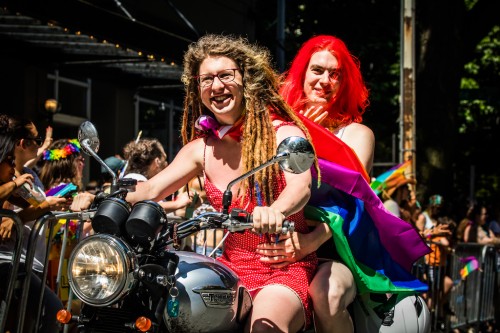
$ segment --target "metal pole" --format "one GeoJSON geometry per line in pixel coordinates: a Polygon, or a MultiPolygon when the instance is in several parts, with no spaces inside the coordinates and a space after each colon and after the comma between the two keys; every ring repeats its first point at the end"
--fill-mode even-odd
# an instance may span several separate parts
{"type": "Polygon", "coordinates": [[[278,0],[277,5],[277,51],[276,49],[278,70],[282,73],[285,69],[285,53],[284,49],[285,33],[285,0],[278,0]]]}
{"type": "Polygon", "coordinates": [[[409,169],[409,174],[414,176],[416,168],[416,159],[415,120],[415,20],[414,16],[415,8],[415,0],[401,0],[401,8],[402,12],[401,23],[401,46],[402,50],[401,55],[401,79],[400,86],[401,92],[400,115],[400,153],[401,151],[400,162],[411,159],[412,163],[409,169]]]}

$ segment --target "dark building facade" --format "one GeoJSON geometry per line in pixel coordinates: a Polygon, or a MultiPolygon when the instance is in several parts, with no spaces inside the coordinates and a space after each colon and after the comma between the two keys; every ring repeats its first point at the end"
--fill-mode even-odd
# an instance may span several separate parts
{"type": "MultiPolygon", "coordinates": [[[[99,155],[104,158],[121,152],[123,145],[136,137],[138,132],[142,130],[142,137],[156,137],[163,143],[171,160],[180,147],[179,128],[183,91],[180,75],[182,71],[182,57],[189,44],[205,33],[222,33],[243,35],[253,41],[255,28],[254,1],[207,1],[153,0],[149,1],[55,0],[44,1],[24,0],[2,1],[0,9],[0,96],[3,102],[1,113],[27,117],[33,120],[42,134],[47,125],[54,127],[54,138],[75,138],[81,121],[90,120],[96,125],[101,141],[99,155]],[[50,113],[44,105],[48,99],[56,99],[59,106],[55,113],[50,113]]],[[[97,162],[87,159],[86,180],[97,177],[99,173],[97,162]]]]}

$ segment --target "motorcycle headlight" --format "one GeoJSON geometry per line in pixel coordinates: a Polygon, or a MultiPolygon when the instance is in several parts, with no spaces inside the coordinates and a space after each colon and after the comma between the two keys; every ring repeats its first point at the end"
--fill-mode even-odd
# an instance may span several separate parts
{"type": "Polygon", "coordinates": [[[74,249],[69,259],[68,270],[68,279],[70,287],[76,296],[84,302],[91,305],[100,307],[109,305],[120,299],[124,295],[131,289],[135,281],[133,273],[137,265],[137,259],[134,253],[127,244],[118,238],[105,234],[97,234],[81,241],[74,249]]]}

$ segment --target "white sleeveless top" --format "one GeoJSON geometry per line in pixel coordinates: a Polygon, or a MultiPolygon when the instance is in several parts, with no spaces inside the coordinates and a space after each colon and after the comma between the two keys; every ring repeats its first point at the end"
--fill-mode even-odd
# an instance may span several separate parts
{"type": "Polygon", "coordinates": [[[342,137],[344,133],[346,126],[344,126],[338,130],[336,134],[334,132],[334,135],[340,139],[342,139],[342,137]]]}
{"type": "Polygon", "coordinates": [[[424,229],[430,229],[434,227],[435,226],[432,220],[426,211],[425,211],[421,214],[423,214],[426,220],[425,219],[425,224],[424,229]]]}

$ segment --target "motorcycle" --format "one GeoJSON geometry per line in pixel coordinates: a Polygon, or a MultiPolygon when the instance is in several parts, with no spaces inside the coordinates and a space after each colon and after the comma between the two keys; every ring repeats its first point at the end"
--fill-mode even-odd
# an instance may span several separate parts
{"type": "MultiPolygon", "coordinates": [[[[58,312],[58,320],[64,324],[74,323],[80,332],[241,332],[252,306],[252,301],[249,292],[233,271],[213,258],[191,252],[177,250],[182,239],[204,230],[213,229],[223,229],[229,232],[241,232],[252,228],[251,215],[240,209],[228,210],[232,199],[231,186],[277,162],[287,172],[299,173],[310,169],[314,159],[313,149],[308,141],[299,137],[286,138],[279,146],[276,155],[267,162],[230,182],[223,196],[223,212],[208,212],[179,223],[171,222],[158,203],[149,200],[137,202],[132,208],[124,199],[128,189],[133,188],[136,182],[128,179],[118,179],[97,154],[99,143],[97,132],[92,123],[86,122],[80,126],[78,137],[83,151],[92,156],[113,176],[110,196],[97,196],[90,210],[94,211],[92,224],[95,234],[80,241],[71,254],[68,263],[68,280],[71,290],[82,303],[78,316],[65,309],[58,312]]],[[[408,307],[419,329],[405,332],[427,332],[429,311],[418,295],[397,303],[395,310],[395,322],[400,322],[390,330],[383,330],[382,319],[360,296],[355,300],[353,314],[358,332],[403,332],[402,326],[407,322],[408,307]]],[[[294,229],[293,222],[284,221],[282,230],[285,234],[294,229]]]]}
{"type": "MultiPolygon", "coordinates": [[[[72,315],[68,310],[61,310],[58,315],[60,322],[66,324],[73,322],[81,332],[116,332],[120,331],[161,332],[240,332],[252,305],[250,294],[234,272],[213,258],[189,252],[175,250],[182,239],[206,229],[224,229],[230,232],[242,232],[253,227],[250,214],[240,209],[228,210],[232,200],[231,187],[269,165],[278,163],[284,171],[297,173],[304,172],[310,168],[314,159],[313,149],[308,141],[299,137],[289,137],[280,144],[274,157],[267,162],[232,181],[224,192],[222,212],[209,212],[180,223],[170,222],[158,203],[148,200],[139,202],[131,207],[124,199],[128,188],[135,184],[127,178],[118,180],[112,172],[111,195],[96,198],[92,223],[95,234],[79,242],[72,252],[68,261],[68,281],[72,292],[83,302],[79,315],[72,315]]],[[[92,156],[104,167],[108,169],[97,154],[99,143],[97,131],[91,123],[87,122],[81,125],[78,136],[83,151],[92,156]]],[[[282,233],[294,230],[293,222],[284,221],[282,233]]]]}

